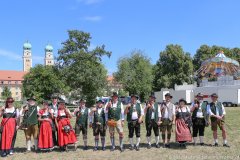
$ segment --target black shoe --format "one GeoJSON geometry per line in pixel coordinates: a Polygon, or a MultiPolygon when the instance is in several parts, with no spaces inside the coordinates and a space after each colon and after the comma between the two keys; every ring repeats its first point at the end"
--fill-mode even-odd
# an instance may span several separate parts
{"type": "Polygon", "coordinates": [[[4,151],[1,155],[1,157],[6,157],[7,155],[6,151],[5,153],[4,151]]]}
{"type": "Polygon", "coordinates": [[[134,150],[134,146],[132,146],[128,148],[131,150],[134,150]]]}
{"type": "Polygon", "coordinates": [[[137,147],[136,145],[136,151],[139,151],[140,150],[138,145],[137,147]]]}
{"type": "Polygon", "coordinates": [[[149,144],[147,148],[147,149],[151,149],[151,144],[149,144]]]}
{"type": "Polygon", "coordinates": [[[83,150],[88,150],[88,146],[84,146],[83,150]]]}
{"type": "Polygon", "coordinates": [[[182,146],[185,150],[187,147],[185,143],[183,143],[182,146]]]}
{"type": "Polygon", "coordinates": [[[160,145],[158,144],[157,143],[156,148],[160,148],[160,145]]]}
{"type": "Polygon", "coordinates": [[[105,151],[107,149],[104,147],[102,147],[102,150],[105,151]]]}
{"type": "Polygon", "coordinates": [[[92,150],[95,151],[99,150],[98,149],[98,147],[96,147],[92,150]]]}
{"type": "Polygon", "coordinates": [[[223,147],[229,147],[231,146],[227,144],[223,144],[223,147]]]}
{"type": "Polygon", "coordinates": [[[170,148],[170,144],[166,144],[165,146],[166,148],[170,148]]]}
{"type": "Polygon", "coordinates": [[[218,147],[218,143],[216,143],[212,146],[218,147]]]}
{"type": "Polygon", "coordinates": [[[201,147],[202,146],[206,145],[204,143],[200,143],[201,147]]]}
{"type": "Polygon", "coordinates": [[[115,147],[112,147],[111,150],[111,152],[115,151],[115,147]]]}

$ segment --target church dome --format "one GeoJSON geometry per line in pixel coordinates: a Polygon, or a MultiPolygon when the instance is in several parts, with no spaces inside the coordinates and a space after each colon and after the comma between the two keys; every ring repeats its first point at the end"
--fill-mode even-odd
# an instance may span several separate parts
{"type": "Polygon", "coordinates": [[[32,46],[28,41],[24,43],[23,46],[24,49],[29,49],[29,51],[32,47],[32,46]]]}
{"type": "Polygon", "coordinates": [[[53,51],[53,47],[52,46],[48,44],[45,48],[46,51],[53,51]]]}

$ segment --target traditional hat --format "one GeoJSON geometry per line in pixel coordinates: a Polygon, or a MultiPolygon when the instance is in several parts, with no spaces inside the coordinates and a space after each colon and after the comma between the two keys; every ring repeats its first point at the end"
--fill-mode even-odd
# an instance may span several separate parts
{"type": "Polygon", "coordinates": [[[100,99],[96,102],[99,103],[100,102],[104,104],[105,102],[101,99],[100,99]]]}
{"type": "Polygon", "coordinates": [[[168,97],[173,98],[173,96],[169,93],[168,93],[164,95],[166,96],[164,97],[168,97]]]}
{"type": "Polygon", "coordinates": [[[211,96],[211,97],[215,97],[218,98],[218,95],[215,93],[214,92],[211,96]]]}
{"type": "Polygon", "coordinates": [[[187,101],[185,99],[181,98],[180,100],[179,98],[179,103],[181,102],[185,102],[183,103],[187,104],[187,101]]]}
{"type": "Polygon", "coordinates": [[[31,97],[27,99],[27,101],[31,100],[36,101],[35,97],[31,97]]]}
{"type": "Polygon", "coordinates": [[[197,97],[204,97],[203,93],[199,92],[196,96],[197,97]]]}
{"type": "Polygon", "coordinates": [[[65,104],[65,101],[64,100],[60,100],[59,99],[58,104],[62,103],[65,104]]]}
{"type": "Polygon", "coordinates": [[[139,99],[139,96],[135,94],[133,94],[132,93],[131,98],[134,97],[137,99],[139,99]]]}
{"type": "Polygon", "coordinates": [[[117,96],[118,98],[118,96],[117,92],[113,92],[113,93],[112,97],[117,96]]]}
{"type": "Polygon", "coordinates": [[[83,102],[86,103],[86,100],[82,98],[82,100],[81,98],[79,102],[83,102]]]}
{"type": "Polygon", "coordinates": [[[149,97],[149,98],[153,98],[156,99],[155,95],[153,94],[152,93],[149,97]]]}

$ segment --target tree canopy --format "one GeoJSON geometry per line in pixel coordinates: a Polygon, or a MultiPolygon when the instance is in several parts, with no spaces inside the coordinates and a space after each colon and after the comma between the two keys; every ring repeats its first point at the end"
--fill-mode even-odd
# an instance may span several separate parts
{"type": "Polygon", "coordinates": [[[12,94],[10,90],[6,85],[3,89],[3,90],[1,94],[1,99],[5,100],[7,98],[12,96],[12,94]]]}

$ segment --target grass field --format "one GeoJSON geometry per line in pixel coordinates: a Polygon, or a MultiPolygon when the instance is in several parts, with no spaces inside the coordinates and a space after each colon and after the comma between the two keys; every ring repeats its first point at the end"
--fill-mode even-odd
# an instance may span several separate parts
{"type": "MultiPolygon", "coordinates": [[[[210,145],[204,147],[198,146],[193,146],[192,144],[188,144],[187,149],[179,149],[177,143],[175,143],[175,133],[173,132],[171,148],[169,149],[152,147],[150,150],[146,148],[146,135],[145,126],[143,123],[141,130],[141,143],[139,152],[135,151],[131,151],[128,149],[129,145],[128,140],[128,131],[126,123],[124,129],[125,137],[124,141],[125,147],[125,152],[121,153],[117,150],[110,152],[110,143],[109,134],[107,134],[106,144],[108,149],[105,151],[99,151],[93,152],[94,140],[92,133],[92,129],[88,129],[89,145],[90,149],[87,151],[82,150],[83,141],[81,135],[77,151],[61,152],[55,150],[50,153],[25,153],[26,149],[24,136],[23,131],[18,131],[17,139],[15,147],[15,151],[14,155],[8,157],[5,159],[23,159],[27,160],[34,159],[74,159],[95,160],[93,159],[102,160],[120,160],[124,159],[139,160],[143,159],[147,160],[160,159],[167,159],[171,160],[182,159],[195,159],[193,160],[202,159],[240,159],[240,121],[239,117],[240,113],[240,107],[236,108],[226,108],[227,115],[226,118],[228,138],[228,141],[231,146],[230,148],[226,148],[222,147],[222,140],[220,131],[219,133],[219,141],[220,147],[211,147],[210,144],[213,144],[212,133],[209,127],[206,128],[205,137],[205,143],[210,145]]],[[[154,141],[154,135],[152,135],[152,144],[154,141]]],[[[116,140],[116,145],[118,145],[118,137],[116,140]]],[[[73,124],[75,122],[72,120],[73,124]]]]}

